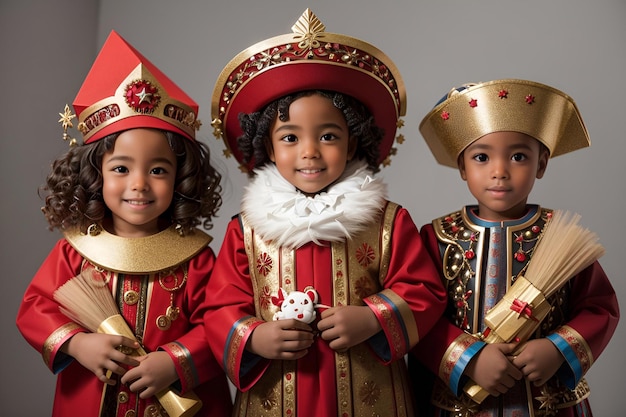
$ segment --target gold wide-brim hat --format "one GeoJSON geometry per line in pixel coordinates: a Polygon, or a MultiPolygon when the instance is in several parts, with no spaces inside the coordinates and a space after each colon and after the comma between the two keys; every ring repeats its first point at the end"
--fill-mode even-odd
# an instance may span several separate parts
{"type": "MultiPolygon", "coordinates": [[[[292,28],[293,33],[278,36],[256,43],[238,54],[227,64],[217,79],[212,98],[211,116],[215,137],[223,139],[227,148],[224,152],[226,157],[234,156],[240,164],[243,171],[251,170],[254,165],[254,160],[244,165],[243,156],[237,145],[237,138],[242,135],[238,117],[240,113],[253,113],[261,110],[272,101],[296,92],[310,90],[327,90],[346,94],[362,102],[373,115],[375,124],[384,130],[384,138],[380,146],[380,163],[387,166],[398,127],[402,126],[401,116],[406,113],[406,96],[404,83],[397,68],[388,56],[372,45],[361,40],[344,35],[325,32],[325,27],[308,8],[292,28]]],[[[397,139],[400,144],[404,140],[400,134],[397,139]]]]}
{"type": "Polygon", "coordinates": [[[487,134],[496,132],[509,131],[524,133],[538,140],[548,148],[552,158],[590,145],[589,135],[574,100],[570,96],[555,88],[536,82],[517,79],[501,79],[482,83],[468,84],[450,90],[421,121],[419,129],[438,163],[444,165],[456,168],[459,155],[472,143],[487,134]]]}

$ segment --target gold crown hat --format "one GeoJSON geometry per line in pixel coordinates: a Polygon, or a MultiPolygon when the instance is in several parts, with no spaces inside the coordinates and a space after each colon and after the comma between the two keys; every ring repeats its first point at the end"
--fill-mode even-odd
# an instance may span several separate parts
{"type": "Polygon", "coordinates": [[[570,96],[555,88],[536,82],[517,79],[503,79],[474,84],[467,84],[453,89],[436,104],[420,123],[419,130],[439,164],[456,168],[458,158],[465,148],[478,139],[489,133],[505,131],[514,131],[529,135],[543,143],[549,150],[551,158],[591,145],[589,135],[574,100],[570,96]]]}
{"type": "MultiPolygon", "coordinates": [[[[112,30],[93,64],[72,105],[79,121],[78,128],[82,133],[84,143],[92,143],[110,134],[134,128],[154,128],[175,132],[193,140],[200,123],[197,119],[199,105],[153,64],[126,41],[116,32],[112,30]]],[[[64,131],[64,138],[68,140],[67,127],[73,127],[71,121],[74,117],[66,104],[65,113],[60,113],[64,131]]]]}
{"type": "Polygon", "coordinates": [[[243,156],[237,145],[237,138],[243,133],[240,127],[238,117],[240,113],[251,113],[259,111],[266,105],[279,98],[295,92],[309,90],[327,90],[346,94],[362,102],[373,115],[375,124],[384,130],[384,138],[380,146],[380,162],[385,166],[389,164],[389,155],[396,151],[392,147],[395,140],[402,144],[403,135],[396,136],[396,130],[404,124],[400,117],[406,114],[406,96],[404,83],[396,66],[384,53],[372,45],[361,40],[344,35],[326,32],[324,24],[307,8],[292,28],[293,33],[281,35],[256,43],[238,54],[227,64],[217,79],[212,98],[212,124],[216,138],[224,140],[226,146],[225,157],[235,156],[243,172],[251,170],[254,165],[253,160],[244,166],[243,156]]]}

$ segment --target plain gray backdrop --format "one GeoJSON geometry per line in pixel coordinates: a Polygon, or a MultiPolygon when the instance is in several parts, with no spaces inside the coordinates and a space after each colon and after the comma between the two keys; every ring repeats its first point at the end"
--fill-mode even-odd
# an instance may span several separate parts
{"type": "MultiPolygon", "coordinates": [[[[436,165],[417,129],[421,119],[449,88],[464,83],[511,77],[535,80],[562,89],[576,100],[592,138],[592,147],[550,160],[545,178],[537,182],[529,201],[549,207],[574,210],[582,215],[582,224],[597,232],[607,251],[601,261],[623,303],[626,298],[623,250],[626,239],[625,215],[626,102],[626,3],[622,0],[478,0],[400,1],[318,0],[194,1],[132,0],[0,0],[0,117],[1,250],[0,321],[2,330],[0,364],[0,415],[34,417],[50,415],[55,378],[44,366],[41,356],[24,341],[15,325],[15,317],[26,286],[60,234],[47,231],[37,190],[48,172],[51,161],[67,149],[58,120],[65,104],[72,102],[95,57],[112,28],[116,30],[200,103],[200,118],[204,123],[199,138],[210,144],[214,161],[224,175],[224,204],[212,230],[214,249],[217,253],[228,219],[237,213],[242,190],[248,179],[238,171],[235,161],[222,158],[223,144],[214,139],[210,125],[210,104],[215,80],[223,67],[236,53],[261,40],[288,32],[305,9],[309,6],[330,32],[348,34],[374,44],[394,60],[406,84],[408,107],[402,132],[407,139],[381,174],[390,185],[390,198],[408,208],[418,226],[473,201],[456,170],[436,165]]],[[[623,393],[626,385],[624,347],[626,332],[623,321],[606,350],[587,375],[592,390],[590,401],[597,417],[623,416],[623,393]]]]}

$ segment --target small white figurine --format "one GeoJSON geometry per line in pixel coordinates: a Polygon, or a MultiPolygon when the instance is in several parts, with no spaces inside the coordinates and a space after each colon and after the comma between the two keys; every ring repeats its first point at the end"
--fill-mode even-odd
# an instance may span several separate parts
{"type": "Polygon", "coordinates": [[[272,303],[281,309],[273,315],[273,320],[289,319],[292,318],[303,322],[309,324],[315,320],[316,316],[315,307],[316,309],[318,298],[318,292],[312,287],[308,287],[303,291],[294,291],[287,293],[283,288],[279,288],[279,292],[277,297],[272,296],[272,303]]]}

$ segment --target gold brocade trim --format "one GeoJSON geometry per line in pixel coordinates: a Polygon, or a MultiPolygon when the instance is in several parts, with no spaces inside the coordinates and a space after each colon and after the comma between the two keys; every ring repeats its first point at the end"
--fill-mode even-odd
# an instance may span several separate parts
{"type": "Polygon", "coordinates": [[[384,214],[381,232],[380,235],[380,268],[379,272],[380,284],[382,287],[384,279],[387,276],[389,263],[391,258],[391,247],[390,243],[396,214],[400,206],[393,202],[388,202],[384,214]]]}
{"type": "MultiPolygon", "coordinates": [[[[404,417],[413,416],[413,405],[405,367],[402,359],[385,365],[373,358],[370,348],[364,342],[349,349],[347,354],[350,367],[352,384],[348,390],[353,398],[352,411],[340,415],[359,417],[364,416],[393,416],[404,417]]],[[[341,396],[337,397],[341,400],[341,396]]]]}
{"type": "MultiPolygon", "coordinates": [[[[530,397],[530,391],[527,405],[529,413],[532,417],[553,417],[558,415],[558,410],[571,407],[585,400],[590,394],[590,390],[587,382],[583,377],[573,391],[563,386],[557,386],[557,378],[553,378],[540,388],[540,394],[534,398],[534,402],[530,397]]],[[[453,412],[455,417],[471,417],[475,415],[481,415],[481,406],[464,394],[457,398],[443,381],[436,378],[431,403],[441,409],[453,412]]],[[[530,383],[526,383],[527,391],[530,387],[530,383]]]]}
{"type": "MultiPolygon", "coordinates": [[[[388,330],[392,342],[390,347],[392,358],[402,357],[409,348],[405,339],[404,334],[398,319],[399,318],[392,309],[387,301],[377,294],[368,297],[371,306],[373,304],[385,323],[384,327],[388,330]]],[[[379,293],[384,295],[391,300],[392,304],[397,306],[401,317],[404,319],[405,315],[411,311],[405,301],[391,290],[385,289],[379,293]]]]}
{"type": "MultiPolygon", "coordinates": [[[[146,326],[147,309],[150,304],[153,288],[153,278],[149,275],[128,275],[121,273],[113,273],[111,278],[113,292],[119,311],[129,324],[133,332],[139,343],[143,343],[143,338],[146,326]],[[124,294],[129,291],[135,291],[137,299],[132,305],[125,302],[124,294]]],[[[84,260],[82,268],[86,270],[92,267],[89,260],[84,260]]]]}
{"type": "Polygon", "coordinates": [[[255,308],[257,318],[267,321],[272,321],[274,314],[280,309],[271,302],[272,294],[277,294],[280,287],[294,289],[293,276],[293,254],[261,239],[248,224],[244,216],[240,216],[244,233],[244,243],[248,261],[250,274],[253,287],[255,308]],[[287,272],[287,279],[281,276],[282,271],[287,272]]]}
{"type": "Polygon", "coordinates": [[[230,342],[231,347],[228,351],[227,355],[228,355],[226,362],[227,366],[226,373],[230,376],[232,380],[239,380],[239,376],[236,367],[237,359],[237,355],[245,335],[251,326],[259,320],[253,317],[248,317],[248,318],[240,322],[234,330],[230,342]]]}
{"type": "Polygon", "coordinates": [[[469,346],[478,341],[478,339],[473,336],[466,333],[463,333],[456,338],[448,347],[442,358],[439,369],[439,377],[444,381],[449,382],[453,370],[462,354],[467,350],[469,346]]]}
{"type": "Polygon", "coordinates": [[[283,361],[283,382],[282,380],[283,388],[283,406],[284,414],[289,415],[295,415],[297,410],[296,403],[296,385],[297,381],[296,376],[297,375],[296,368],[296,361],[283,361]]]}
{"type": "MultiPolygon", "coordinates": [[[[335,353],[338,394],[338,416],[388,415],[405,416],[413,415],[412,402],[402,361],[396,361],[387,366],[374,359],[370,349],[365,342],[351,348],[345,353],[335,353]]],[[[382,292],[394,300],[395,293],[382,290],[391,253],[391,236],[394,221],[399,205],[389,202],[378,221],[379,228],[371,227],[344,243],[332,243],[335,306],[340,302],[346,305],[364,305],[363,299],[382,292]]],[[[393,340],[403,336],[400,329],[390,326],[393,340]]],[[[386,309],[381,309],[382,314],[386,309]]],[[[405,303],[399,302],[400,306],[405,303]]]]}
{"type": "Polygon", "coordinates": [[[96,233],[83,234],[76,230],[66,231],[64,235],[69,244],[84,257],[88,259],[95,265],[101,268],[112,271],[133,274],[142,273],[146,274],[159,272],[165,270],[189,260],[205,248],[206,248],[213,238],[197,228],[194,233],[181,236],[173,226],[156,234],[147,237],[131,238],[120,237],[109,233],[100,227],[96,233]],[[160,256],[155,256],[156,252],[160,256]]]}
{"type": "MultiPolygon", "coordinates": [[[[384,287],[384,281],[387,275],[391,257],[391,240],[395,218],[400,207],[397,203],[392,202],[388,202],[384,213],[380,237],[380,259],[379,282],[381,287],[384,287]]],[[[407,303],[403,301],[396,304],[400,309],[401,317],[405,324],[405,329],[407,333],[409,346],[413,346],[418,343],[419,339],[418,329],[414,316],[407,303]]],[[[394,296],[398,297],[395,293],[394,296]]]]}
{"type": "MultiPolygon", "coordinates": [[[[335,372],[337,391],[337,416],[349,417],[353,415],[352,381],[352,377],[350,357],[347,352],[335,352],[335,372]]],[[[346,251],[346,245],[343,243],[333,243],[331,244],[332,256],[333,290],[334,297],[333,306],[340,305],[349,305],[350,298],[348,294],[348,257],[346,251]]],[[[350,349],[351,352],[355,347],[350,349]]]]}
{"type": "MultiPolygon", "coordinates": [[[[280,287],[289,293],[297,288],[294,276],[295,266],[294,251],[278,247],[270,242],[265,242],[250,228],[245,216],[240,216],[244,234],[244,245],[248,256],[249,268],[253,289],[255,295],[254,300],[257,318],[266,321],[272,321],[274,315],[279,309],[271,301],[272,294],[277,294],[280,287]]],[[[246,406],[254,409],[263,410],[263,415],[279,417],[283,414],[281,410],[287,415],[296,416],[296,390],[297,382],[296,361],[278,361],[271,364],[265,373],[264,378],[281,382],[271,385],[265,393],[257,390],[248,391],[245,396],[247,400],[246,406]],[[273,375],[270,379],[269,374],[273,375]]]]}
{"type": "Polygon", "coordinates": [[[71,333],[78,329],[82,327],[72,321],[61,326],[48,336],[44,343],[42,347],[42,358],[44,362],[48,368],[52,369],[51,357],[53,352],[58,348],[60,343],[71,333]]]}
{"type": "Polygon", "coordinates": [[[565,340],[575,353],[580,363],[583,375],[587,373],[593,364],[594,360],[592,351],[586,341],[581,334],[571,327],[566,325],[564,325],[554,331],[565,340]]]}
{"type": "Polygon", "coordinates": [[[534,398],[539,402],[539,410],[536,411],[535,417],[552,416],[556,415],[555,410],[572,407],[590,396],[590,388],[585,378],[582,378],[575,388],[571,390],[563,386],[553,387],[547,384],[541,387],[540,395],[534,398]]]}
{"type": "MultiPolygon", "coordinates": [[[[296,361],[283,361],[283,411],[289,415],[295,415],[296,411],[297,374],[296,370],[296,361]]],[[[295,283],[294,274],[295,265],[294,258],[294,251],[281,247],[279,264],[280,266],[280,286],[288,292],[297,290],[295,283]]]]}
{"type": "Polygon", "coordinates": [[[184,383],[186,387],[194,387],[196,384],[196,378],[194,378],[194,374],[192,364],[189,356],[189,352],[185,349],[179,344],[175,342],[171,342],[166,345],[170,350],[175,357],[177,362],[182,369],[183,373],[184,383]]]}

